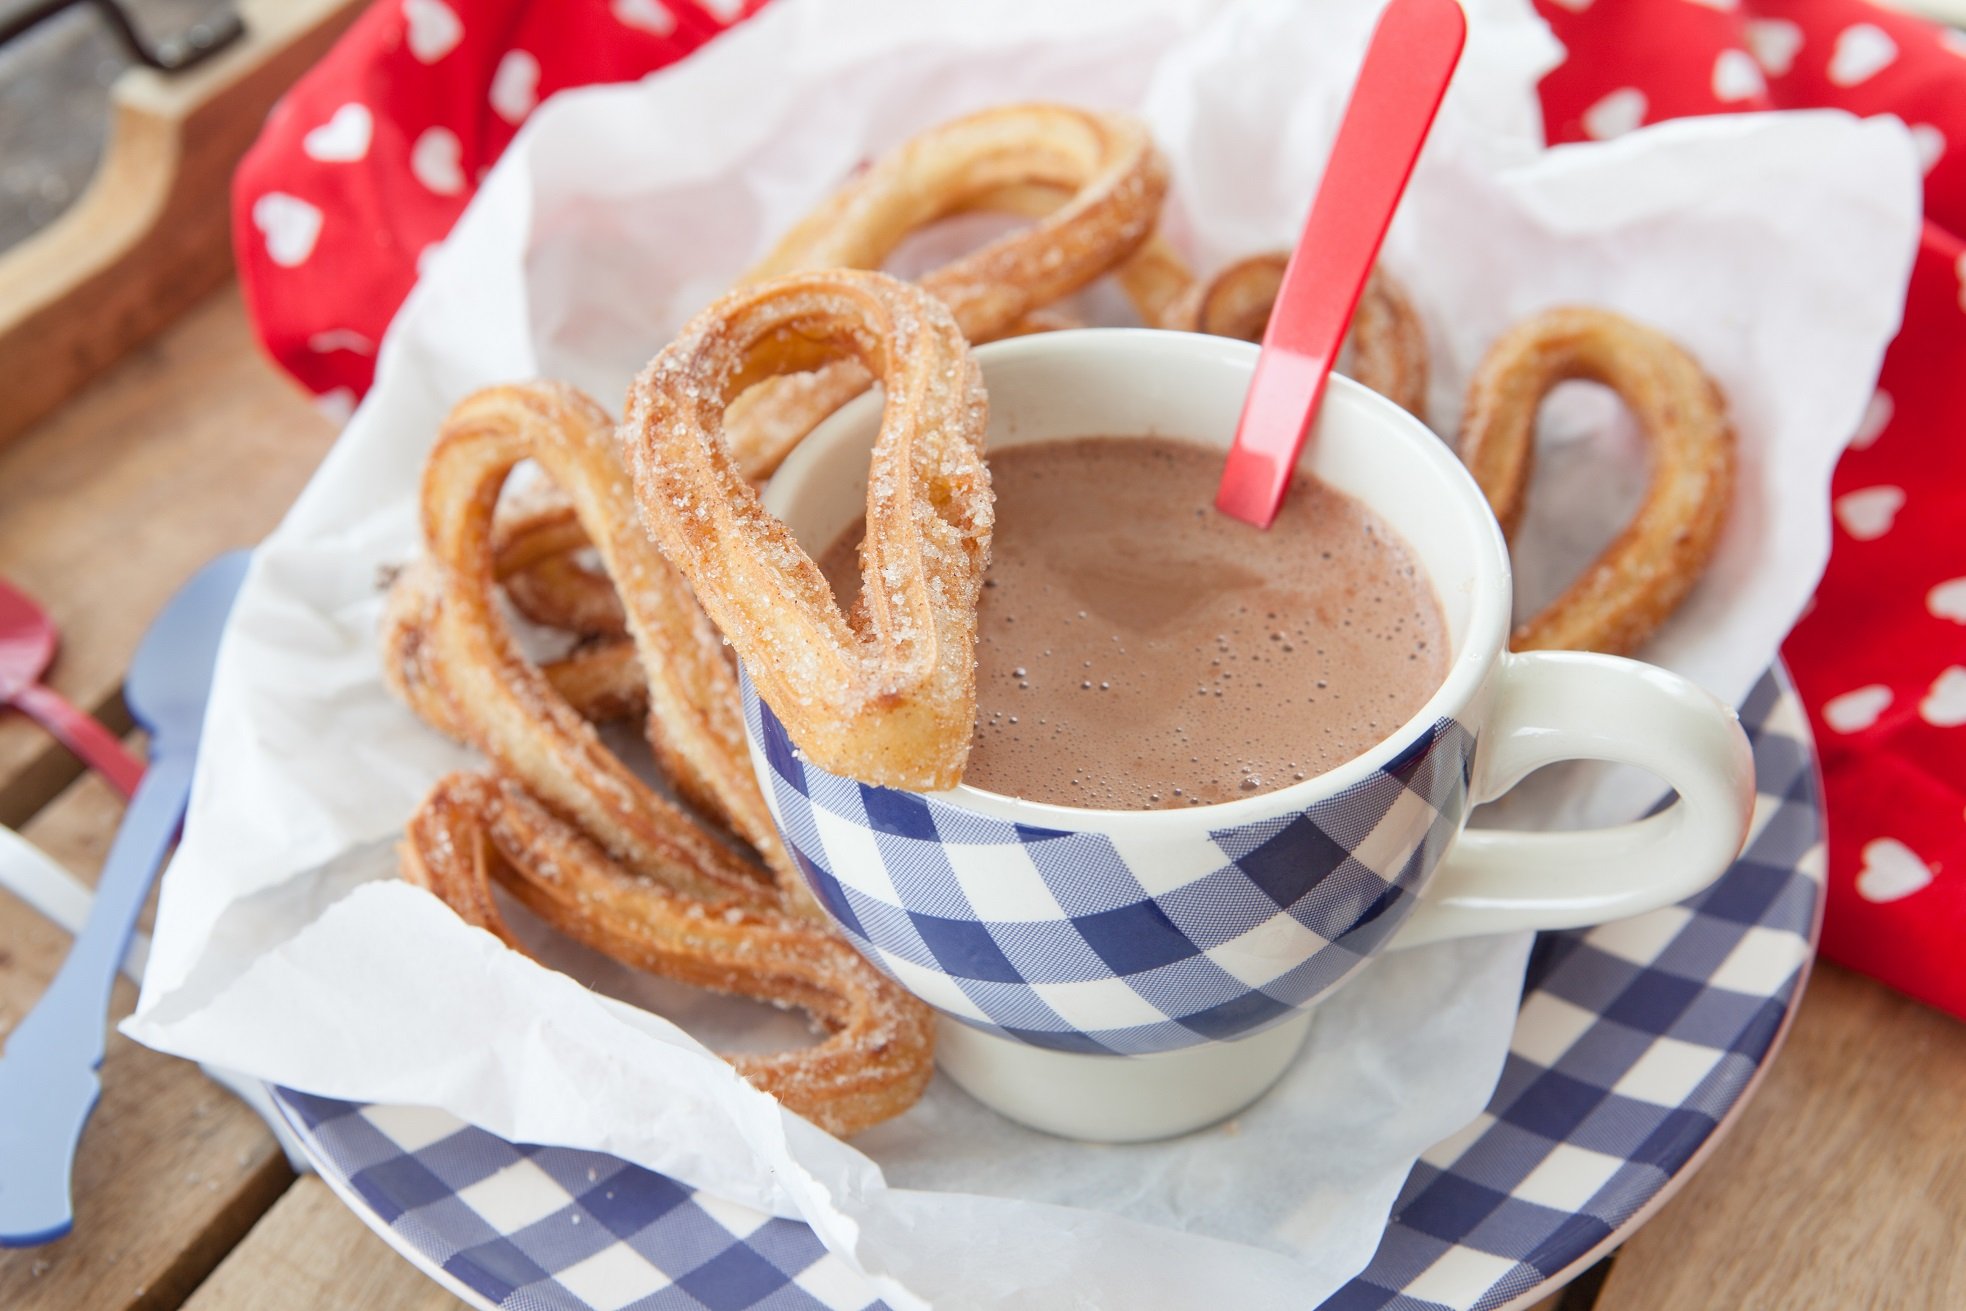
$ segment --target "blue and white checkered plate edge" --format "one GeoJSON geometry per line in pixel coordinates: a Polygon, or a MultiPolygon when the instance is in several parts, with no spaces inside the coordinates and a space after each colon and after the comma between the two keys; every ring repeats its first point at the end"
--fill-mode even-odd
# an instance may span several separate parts
{"type": "MultiPolygon", "coordinates": [[[[1489,1106],[1473,1124],[1425,1154],[1406,1183],[1372,1264],[1324,1304],[1324,1311],[1483,1311],[1529,1304],[1630,1233],[1718,1139],[1772,1054],[1799,997],[1819,929],[1824,859],[1817,779],[1805,716],[1784,673],[1775,668],[1753,690],[1740,714],[1754,744],[1759,796],[1749,845],[1740,860],[1710,889],[1678,906],[1592,930],[1542,934],[1532,954],[1510,1055],[1489,1106]]],[[[281,1089],[277,1097],[323,1175],[350,1206],[403,1254],[474,1305],[521,1311],[653,1311],[674,1308],[859,1311],[878,1304],[860,1279],[802,1224],[731,1205],[604,1154],[510,1143],[436,1111],[336,1102],[281,1089]]]]}

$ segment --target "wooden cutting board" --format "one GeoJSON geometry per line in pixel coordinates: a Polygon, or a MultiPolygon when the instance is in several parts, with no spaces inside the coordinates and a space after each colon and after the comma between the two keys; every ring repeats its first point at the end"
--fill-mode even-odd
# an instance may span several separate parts
{"type": "Polygon", "coordinates": [[[277,97],[322,54],[361,9],[361,0],[237,0],[247,35],[191,70],[169,75],[138,67],[125,72],[111,88],[111,129],[103,163],[85,195],[55,223],[0,257],[0,446],[20,434],[130,349],[179,317],[231,275],[228,193],[231,175],[277,97]]]}

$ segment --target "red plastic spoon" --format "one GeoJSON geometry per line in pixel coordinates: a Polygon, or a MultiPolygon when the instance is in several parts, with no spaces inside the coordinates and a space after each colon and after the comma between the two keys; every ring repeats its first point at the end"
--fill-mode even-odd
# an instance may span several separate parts
{"type": "Polygon", "coordinates": [[[10,705],[31,717],[127,797],[133,795],[145,768],[108,729],[39,681],[52,659],[59,639],[54,625],[31,598],[0,580],[0,706],[10,705]]]}
{"type": "Polygon", "coordinates": [[[1217,508],[1262,529],[1269,526],[1277,513],[1355,307],[1460,56],[1467,24],[1457,0],[1390,0],[1375,29],[1303,232],[1290,260],[1261,346],[1261,353],[1216,498],[1217,508]]]}

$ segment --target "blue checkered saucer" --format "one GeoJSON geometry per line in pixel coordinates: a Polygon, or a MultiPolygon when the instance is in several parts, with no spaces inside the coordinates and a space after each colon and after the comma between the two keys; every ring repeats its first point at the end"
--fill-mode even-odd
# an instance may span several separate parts
{"type": "MultiPolygon", "coordinates": [[[[1609,925],[1541,935],[1530,960],[1518,1022],[1501,1079],[1484,1113],[1414,1166],[1370,1266],[1325,1303],[1322,1311],[1484,1311],[1528,1306],[1631,1233],[1729,1126],[1776,1047],[1799,998],[1820,926],[1824,858],[1817,778],[1805,715],[1779,668],[1762,679],[1740,711],[1754,747],[1758,796],[1748,848],[1721,880],[1679,905],[1609,925]]],[[[513,1311],[858,1310],[879,1305],[863,1282],[804,1225],[729,1204],[602,1153],[513,1144],[434,1110],[351,1104],[279,1089],[276,1096],[324,1178],[365,1221],[412,1261],[472,1305],[513,1311]]]]}

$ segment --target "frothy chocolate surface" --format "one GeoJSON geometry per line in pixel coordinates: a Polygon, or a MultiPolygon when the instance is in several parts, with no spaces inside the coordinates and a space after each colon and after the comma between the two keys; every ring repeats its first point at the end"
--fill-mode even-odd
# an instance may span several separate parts
{"type": "MultiPolygon", "coordinates": [[[[1169,808],[1245,797],[1311,777],[1364,751],[1414,714],[1446,677],[1447,639],[1439,604],[1407,546],[1371,510],[1306,474],[1298,473],[1274,527],[1262,533],[1213,509],[1221,453],[1174,440],[1094,438],[1008,448],[990,455],[997,515],[992,559],[979,616],[979,727],[964,782],[992,791],[1057,804],[1120,809],[1169,808]]],[[[858,524],[819,561],[845,605],[859,594],[858,524]]]]}

